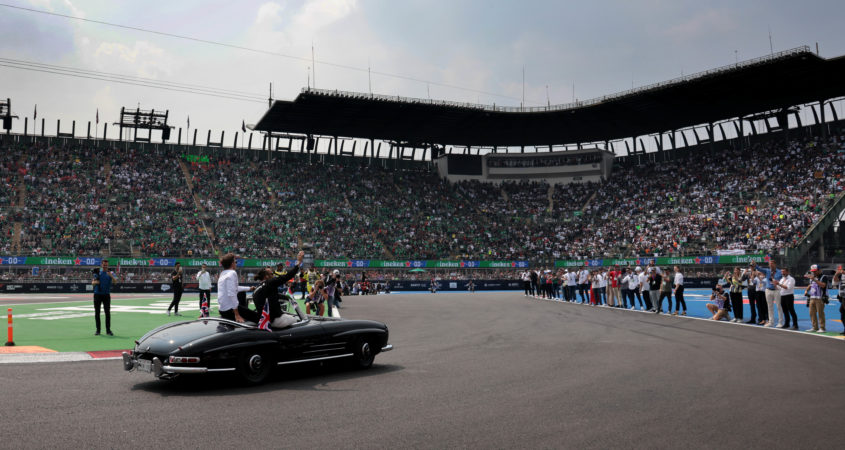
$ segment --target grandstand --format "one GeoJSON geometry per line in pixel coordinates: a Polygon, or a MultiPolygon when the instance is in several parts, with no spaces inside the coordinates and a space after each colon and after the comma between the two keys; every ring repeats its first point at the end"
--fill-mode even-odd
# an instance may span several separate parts
{"type": "Polygon", "coordinates": [[[176,143],[132,142],[66,136],[33,136],[27,132],[4,135],[0,163],[2,232],[0,255],[165,257],[213,258],[229,250],[252,258],[284,258],[306,242],[314,243],[315,257],[326,260],[370,260],[529,261],[533,265],[553,266],[555,261],[635,257],[707,255],[723,252],[769,253],[789,264],[842,260],[843,171],[845,164],[842,122],[831,105],[845,94],[835,77],[842,72],[845,58],[823,59],[802,48],[592,101],[527,110],[456,104],[307,89],[293,102],[276,101],[253,129],[264,134],[261,148],[222,148],[222,141],[204,146],[182,144],[181,128],[176,143]],[[801,124],[798,107],[810,107],[816,122],[801,124]],[[390,148],[387,159],[376,152],[378,139],[390,148]],[[657,151],[646,152],[646,141],[657,151]],[[363,153],[354,150],[360,140],[363,153]]]}

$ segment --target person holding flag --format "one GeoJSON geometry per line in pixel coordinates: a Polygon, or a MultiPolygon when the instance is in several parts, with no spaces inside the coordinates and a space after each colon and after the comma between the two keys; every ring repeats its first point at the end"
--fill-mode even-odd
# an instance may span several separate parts
{"type": "Polygon", "coordinates": [[[207,299],[203,299],[201,303],[200,308],[201,314],[199,318],[206,318],[210,316],[209,304],[207,299]]]}
{"type": "Polygon", "coordinates": [[[271,268],[264,268],[255,273],[254,280],[261,283],[256,288],[253,294],[253,301],[257,311],[262,311],[260,320],[264,320],[264,310],[268,317],[268,323],[275,328],[283,328],[288,326],[294,322],[293,316],[283,314],[280,301],[279,288],[295,277],[300,270],[304,256],[304,251],[300,251],[297,256],[297,262],[292,268],[279,275],[275,275],[271,268]]]}
{"type": "Polygon", "coordinates": [[[258,328],[267,331],[271,331],[270,324],[271,320],[270,322],[269,302],[265,302],[262,311],[258,324],[258,328]]]}
{"type": "Polygon", "coordinates": [[[205,304],[207,308],[210,299],[211,285],[211,278],[210,274],[207,270],[207,265],[203,263],[200,271],[193,277],[198,281],[199,301],[200,308],[202,311],[202,305],[205,304]]]}

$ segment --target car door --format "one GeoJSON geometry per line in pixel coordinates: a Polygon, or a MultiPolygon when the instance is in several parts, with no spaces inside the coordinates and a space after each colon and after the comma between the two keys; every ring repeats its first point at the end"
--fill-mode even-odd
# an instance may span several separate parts
{"type": "Polygon", "coordinates": [[[326,340],[325,331],[322,325],[314,320],[300,325],[296,325],[282,330],[274,331],[278,338],[278,346],[277,361],[281,363],[286,362],[292,362],[309,359],[313,359],[324,355],[320,349],[325,348],[320,344],[324,344],[326,340]]]}

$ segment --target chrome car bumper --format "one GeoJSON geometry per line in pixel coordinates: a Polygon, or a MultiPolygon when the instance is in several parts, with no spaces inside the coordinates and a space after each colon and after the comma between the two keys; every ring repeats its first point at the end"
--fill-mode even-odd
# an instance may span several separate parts
{"type": "Polygon", "coordinates": [[[126,352],[122,352],[124,370],[131,371],[135,370],[141,372],[152,373],[155,377],[159,378],[163,376],[179,374],[198,374],[234,371],[236,368],[225,368],[211,369],[204,367],[192,367],[164,365],[159,358],[154,357],[151,362],[144,360],[140,360],[126,352]]]}
{"type": "Polygon", "coordinates": [[[385,352],[393,350],[393,348],[394,348],[392,344],[387,344],[386,346],[382,347],[381,352],[385,352]]]}

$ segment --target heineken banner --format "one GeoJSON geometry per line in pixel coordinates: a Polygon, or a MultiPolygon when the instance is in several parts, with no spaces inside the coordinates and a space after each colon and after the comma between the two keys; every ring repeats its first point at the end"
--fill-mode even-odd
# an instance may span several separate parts
{"type": "MultiPolygon", "coordinates": [[[[433,260],[396,260],[334,259],[332,260],[315,260],[315,266],[319,268],[334,268],[365,269],[369,268],[408,269],[524,269],[530,266],[529,261],[433,260]]],[[[611,258],[578,260],[561,260],[555,262],[555,267],[605,267],[617,265],[624,266],[648,265],[651,261],[660,266],[685,265],[746,264],[752,261],[759,263],[769,261],[769,256],[759,255],[719,255],[676,257],[611,258]]],[[[104,258],[75,256],[60,257],[48,256],[1,256],[0,265],[53,266],[99,266],[104,258]]],[[[216,258],[137,258],[113,257],[108,259],[111,267],[173,267],[177,261],[184,267],[198,267],[205,264],[213,268],[220,264],[216,258]]],[[[238,259],[237,266],[250,268],[274,266],[281,264],[289,267],[296,263],[294,259],[238,259]]]]}
{"type": "MultiPolygon", "coordinates": [[[[459,261],[441,260],[356,260],[337,259],[333,260],[316,260],[314,266],[324,268],[391,268],[395,269],[446,268],[485,268],[520,269],[529,267],[529,261],[490,261],[468,260],[459,261]]],[[[198,267],[205,263],[212,268],[220,265],[216,258],[137,258],[113,257],[108,259],[111,267],[172,267],[178,262],[185,267],[198,267]]],[[[55,266],[99,266],[104,258],[100,257],[45,257],[1,256],[0,265],[55,266]]],[[[290,266],[296,263],[294,259],[238,259],[237,263],[238,267],[262,267],[281,265],[290,266]]]]}
{"type": "Polygon", "coordinates": [[[616,259],[612,258],[602,259],[570,260],[556,261],[554,267],[578,267],[585,266],[590,267],[629,266],[645,266],[652,262],[659,266],[689,265],[734,264],[746,264],[752,262],[759,263],[768,262],[770,258],[768,256],[759,254],[760,255],[715,255],[680,257],[658,257],[624,258],[616,259]]]}

